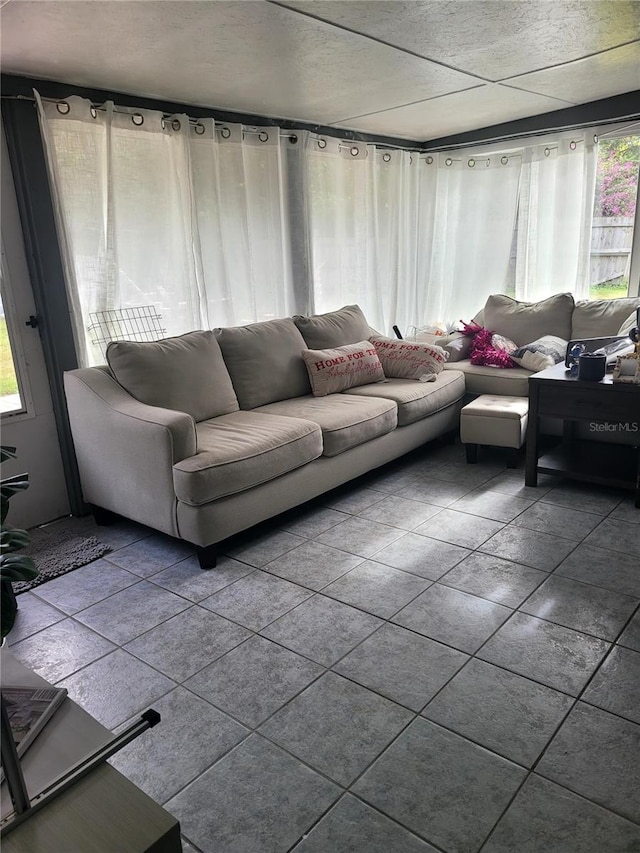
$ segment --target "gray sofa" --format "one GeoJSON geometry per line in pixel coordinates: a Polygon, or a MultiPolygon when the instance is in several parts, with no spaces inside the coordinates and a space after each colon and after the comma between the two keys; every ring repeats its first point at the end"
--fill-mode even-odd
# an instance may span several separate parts
{"type": "Polygon", "coordinates": [[[373,333],[357,305],[314,317],[285,318],[232,328],[192,332],[183,336],[150,343],[119,342],[108,345],[108,365],[67,371],[64,378],[69,416],[85,501],[94,507],[97,518],[112,512],[196,545],[202,568],[215,566],[218,542],[307,501],[457,428],[465,388],[463,372],[443,369],[433,382],[394,378],[319,397],[312,394],[302,350],[321,350],[367,340],[373,333]]]}
{"type": "MultiPolygon", "coordinates": [[[[640,305],[640,298],[634,297],[609,300],[586,300],[575,302],[571,293],[562,293],[534,303],[521,302],[504,295],[491,295],[482,310],[473,318],[478,324],[510,339],[519,347],[535,341],[545,335],[553,335],[567,341],[572,340],[622,335],[635,325],[635,311],[640,305]]],[[[444,370],[458,370],[464,372],[466,392],[475,396],[483,394],[528,397],[528,379],[532,371],[519,367],[505,369],[472,364],[467,356],[471,339],[459,334],[448,337],[446,348],[451,354],[444,370]]]]}

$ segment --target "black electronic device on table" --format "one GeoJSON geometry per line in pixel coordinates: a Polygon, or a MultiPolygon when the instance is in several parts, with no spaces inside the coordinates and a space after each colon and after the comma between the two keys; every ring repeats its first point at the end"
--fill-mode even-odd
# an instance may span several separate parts
{"type": "Polygon", "coordinates": [[[635,327],[629,330],[628,334],[631,340],[636,344],[640,343],[640,306],[636,310],[636,323],[635,327]]]}
{"type": "Polygon", "coordinates": [[[576,365],[580,356],[586,354],[605,354],[608,365],[614,363],[618,356],[632,352],[634,348],[633,340],[630,335],[631,331],[626,335],[592,338],[573,339],[568,342],[565,357],[565,368],[570,369],[576,365]]]}

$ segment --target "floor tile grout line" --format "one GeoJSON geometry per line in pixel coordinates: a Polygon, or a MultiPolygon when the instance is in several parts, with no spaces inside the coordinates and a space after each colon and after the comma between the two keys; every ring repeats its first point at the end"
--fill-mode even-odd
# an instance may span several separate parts
{"type": "Polygon", "coordinates": [[[566,784],[561,783],[537,770],[531,771],[531,775],[534,775],[563,789],[593,805],[594,805],[636,826],[640,827],[640,819],[636,819],[624,814],[608,805],[605,805],[599,801],[588,797],[576,790],[570,787],[566,784]]]}
{"type": "MultiPolygon", "coordinates": [[[[617,647],[617,642],[616,645],[610,645],[606,655],[601,661],[595,669],[591,676],[591,678],[593,678],[598,670],[599,670],[600,666],[604,664],[604,663],[609,657],[611,653],[612,655],[614,647],[617,647]]],[[[618,640],[626,628],[633,617],[633,612],[629,617],[624,627],[620,629],[620,633],[618,635],[618,640]]],[[[187,599],[188,603],[189,601],[189,606],[193,607],[194,606],[198,606],[200,602],[195,602],[191,599],[187,599]]],[[[598,804],[600,808],[604,808],[607,811],[609,811],[615,814],[615,812],[607,807],[600,804],[598,804]]],[[[578,699],[575,697],[570,697],[574,700],[573,702],[572,709],[577,703],[578,699]]],[[[74,618],[69,614],[64,614],[63,612],[62,618],[74,618]]],[[[154,582],[150,579],[152,578],[152,576],[148,576],[145,578],[140,578],[140,580],[151,580],[151,582],[154,582]]],[[[442,641],[437,640],[433,640],[433,638],[429,638],[427,637],[427,639],[431,639],[433,642],[437,642],[441,644],[442,645],[447,645],[440,642],[442,641]]],[[[312,590],[312,594],[315,593],[323,594],[321,590],[312,590]]],[[[383,623],[390,624],[395,624],[391,622],[390,623],[390,619],[385,619],[383,623]]],[[[557,565],[556,569],[552,570],[552,572],[547,573],[549,577],[554,572],[555,572],[557,568],[560,568],[557,565]]],[[[257,568],[261,568],[264,572],[265,568],[266,567],[250,567],[254,570],[257,568]]],[[[374,633],[382,628],[382,625],[380,625],[375,629],[374,633]]],[[[515,610],[515,612],[521,612],[517,609],[523,605],[519,605],[518,608],[514,608],[511,608],[515,610]]],[[[540,583],[541,584],[545,582],[548,578],[543,578],[540,583]]],[[[603,710],[607,713],[611,713],[613,712],[608,711],[608,709],[600,709],[603,710]]],[[[584,686],[583,691],[586,690],[589,682],[584,686]]],[[[588,798],[580,797],[586,800],[588,802],[595,802],[593,801],[586,799],[588,798]]],[[[621,817],[626,820],[630,820],[629,819],[623,815],[621,817]]],[[[584,581],[576,579],[575,579],[577,582],[581,582],[585,583],[584,581]]],[[[459,735],[457,736],[462,737],[466,740],[470,740],[468,738],[464,738],[464,736],[459,735]]],[[[479,746],[484,749],[485,749],[486,751],[487,747],[484,747],[480,744],[479,746]]],[[[422,635],[418,633],[420,632],[414,632],[416,633],[420,636],[425,636],[427,635],[422,635]]],[[[438,580],[442,581],[444,576],[443,576],[438,580]]],[[[609,589],[606,587],[599,587],[603,589],[609,589]]],[[[381,694],[377,694],[377,691],[372,691],[378,695],[383,695],[381,694]]],[[[407,710],[411,710],[411,713],[415,714],[415,712],[410,709],[407,710]]],[[[318,678],[322,677],[323,673],[318,676],[318,678]]],[[[325,597],[329,598],[331,597],[325,594],[325,597]]],[[[511,761],[511,759],[506,758],[505,760],[511,761]]],[[[597,587],[597,585],[593,584],[590,585],[593,586],[597,587]]],[[[446,586],[446,583],[442,583],[443,586],[446,586]]],[[[555,732],[554,734],[551,739],[552,740],[554,736],[555,738],[555,732]]],[[[482,596],[477,596],[478,598],[482,598],[482,596]]],[[[364,611],[365,613],[369,613],[369,611],[364,611]]],[[[419,714],[414,717],[415,720],[419,714]]],[[[475,550],[471,552],[475,554],[475,550]]],[[[562,575],[558,575],[559,577],[563,577],[562,575]]],[[[566,790],[570,790],[572,789],[566,788],[566,790]]],[[[495,555],[487,555],[490,556],[497,556],[495,555]]],[[[552,783],[555,784],[559,784],[556,782],[552,783]]],[[[581,796],[582,795],[576,794],[577,796],[581,796]]],[[[532,596],[533,592],[529,594],[532,596]]],[[[390,697],[383,697],[388,699],[390,697]]],[[[542,620],[545,621],[551,621],[549,620],[542,620]]],[[[489,600],[490,602],[489,598],[484,600],[489,600]]],[[[49,604],[49,601],[45,603],[49,604]]],[[[255,633],[255,631],[253,635],[257,635],[255,633]]],[[[124,647],[120,646],[118,647],[122,648],[124,647]]],[[[455,650],[459,651],[459,648],[455,650]]],[[[506,668],[502,667],[500,668],[504,669],[506,668]]],[[[622,719],[627,719],[623,717],[622,717],[622,719]]],[[[566,787],[561,785],[560,787],[566,787]]],[[[398,825],[402,826],[402,823],[398,825]]],[[[483,842],[483,846],[485,843],[487,842],[483,842]]],[[[352,605],[346,605],[349,606],[354,606],[352,605]]],[[[571,630],[576,630],[574,629],[568,629],[571,630]]],[[[598,707],[596,706],[590,706],[593,707],[598,707]]],[[[479,552],[477,553],[483,553],[481,552],[477,551],[479,552]]],[[[607,642],[612,642],[607,640],[607,642]]],[[[496,603],[500,603],[498,602],[493,602],[496,603]]],[[[223,618],[227,618],[225,617],[220,617],[223,618]]],[[[534,617],[537,618],[541,618],[539,617],[534,617]]],[[[569,627],[567,626],[562,626],[565,627],[569,627]]],[[[411,630],[409,629],[404,629],[407,630],[411,630]]],[[[583,632],[578,632],[581,633],[585,633],[583,632]]],[[[527,677],[525,676],[520,676],[523,677],[527,677]]],[[[309,540],[307,541],[311,541],[313,540],[309,540]]],[[[119,568],[123,568],[125,567],[121,567],[119,568]]],[[[508,605],[504,605],[502,606],[506,606],[508,605]]],[[[637,609],[636,607],[636,611],[637,613],[637,609]]],[[[170,617],[168,618],[172,618],[174,617],[170,617]]],[[[466,662],[464,665],[466,666],[466,662]]],[[[325,671],[329,671],[331,670],[327,670],[325,671]]],[[[341,677],[345,677],[347,676],[343,676],[341,677]]],[[[452,678],[454,677],[456,676],[452,676],[452,678]]],[[[368,688],[366,689],[370,689],[372,688],[368,688]]],[[[552,688],[550,689],[554,689],[556,688],[552,688]]],[[[395,700],[391,700],[389,701],[393,701],[395,700]]],[[[585,702],[585,704],[589,704],[587,703],[585,702]]],[[[241,725],[245,725],[247,724],[243,724],[241,725]]],[[[615,593],[615,590],[611,590],[614,591],[615,593]]],[[[421,593],[417,594],[420,595],[421,593]]],[[[472,594],[473,596],[473,593],[469,593],[472,594]]],[[[584,700],[580,700],[583,701],[584,703],[584,700]]],[[[371,559],[373,558],[368,558],[371,559]]],[[[503,559],[505,558],[500,558],[503,559]]],[[[453,566],[452,569],[454,568],[453,566]]],[[[347,570],[350,571],[352,570],[347,570]]],[[[136,576],[139,577],[141,576],[136,576]]],[[[525,601],[527,600],[526,598],[525,601]]],[[[54,605],[49,605],[52,606],[54,605]]],[[[394,617],[389,617],[392,618],[394,617]]],[[[82,624],[84,623],[79,623],[82,624]]],[[[365,640],[367,639],[366,637],[365,640]]],[[[603,638],[598,638],[601,639],[603,638]]],[[[270,641],[273,642],[275,641],[270,641]]],[[[505,670],[508,671],[510,670],[505,670]]],[[[222,712],[225,713],[227,712],[222,712]]],[[[247,736],[248,738],[248,733],[247,736]]],[[[240,741],[243,742],[245,741],[240,741]]],[[[469,741],[472,742],[474,741],[469,741]]],[[[547,777],[542,777],[545,778],[547,777]]],[[[411,831],[413,830],[408,830],[411,831]]],[[[296,844],[298,843],[297,841],[296,844]]]]}
{"type": "MultiPolygon", "coordinates": [[[[489,641],[494,634],[505,624],[507,623],[513,614],[513,612],[505,621],[502,625],[497,628],[489,638],[485,641],[480,648],[476,650],[477,651],[471,654],[474,658],[478,651],[480,651],[485,644],[485,643],[489,641]]],[[[148,630],[152,630],[156,627],[159,627],[160,624],[165,624],[163,623],[170,620],[168,619],[174,618],[175,615],[179,615],[181,614],[174,614],[174,615],[169,617],[159,624],[153,628],[148,630]]],[[[433,641],[438,642],[442,642],[426,635],[420,634],[421,633],[416,631],[413,633],[417,633],[420,636],[427,636],[427,639],[431,639],[433,641]]],[[[236,624],[246,629],[248,627],[240,623],[237,623],[232,620],[227,620],[234,623],[232,624],[236,624]]],[[[77,620],[79,624],[91,630],[94,630],[79,620],[77,620]]],[[[388,619],[383,620],[390,623],[388,624],[397,624],[390,621],[396,614],[393,616],[388,619]]],[[[462,651],[466,654],[470,654],[469,652],[465,652],[453,646],[448,647],[452,648],[457,651],[462,651]]],[[[298,605],[296,605],[288,611],[286,612],[289,613],[293,611],[298,605]]],[[[138,637],[135,637],[130,640],[127,640],[127,644],[135,639],[138,639],[138,637]]],[[[371,614],[367,611],[361,611],[369,615],[377,615],[375,614],[371,614]]],[[[124,645],[120,645],[116,643],[121,648],[123,648],[123,650],[128,651],[127,649],[124,649],[124,645]]],[[[100,636],[104,636],[105,635],[101,635],[99,631],[94,632],[96,633],[100,636]]],[[[480,596],[474,596],[480,598],[480,600],[488,600],[486,599],[482,599],[482,597],[480,596]]],[[[107,637],[105,637],[109,642],[113,642],[113,640],[111,640],[107,637]]],[[[398,626],[400,627],[404,627],[406,631],[407,630],[412,630],[403,626],[398,626]]],[[[513,608],[509,608],[512,609],[514,613],[515,612],[521,612],[518,610],[513,610],[513,608]]],[[[276,622],[280,618],[282,617],[277,617],[278,618],[272,621],[276,622]]],[[[311,662],[317,663],[319,663],[310,658],[308,659],[313,661],[311,662]]],[[[195,602],[191,602],[191,606],[194,606],[195,602]]],[[[375,630],[377,631],[382,626],[377,626],[379,627],[375,630]]],[[[446,645],[448,646],[449,645],[445,643],[441,643],[442,645],[446,645]]],[[[504,667],[500,667],[507,669],[508,672],[512,671],[504,667]]],[[[252,572],[250,572],[249,575],[243,576],[245,577],[249,576],[252,572]]],[[[432,586],[434,584],[432,583],[437,583],[437,581],[431,583],[432,586]]],[[[376,618],[383,618],[385,617],[380,617],[376,616],[376,618]]],[[[568,628],[568,630],[576,630],[574,629],[568,628]]],[[[345,657],[349,652],[342,656],[345,657]]],[[[331,665],[334,666],[338,661],[331,665]]],[[[254,632],[254,633],[259,635],[258,632],[254,632]]],[[[417,597],[423,593],[419,593],[417,597]]],[[[186,611],[185,610],[179,612],[181,612],[182,613],[186,611]]],[[[264,638],[263,636],[263,639],[271,639],[269,638],[264,638]]],[[[73,616],[69,617],[66,618],[73,618],[73,616]]],[[[543,621],[550,621],[548,620],[540,620],[543,621]]],[[[288,647],[284,646],[283,647],[288,649],[288,647]]],[[[222,616],[222,618],[228,618],[223,616],[222,616]]],[[[143,636],[145,632],[143,634],[138,636],[143,636]]],[[[290,649],[289,649],[289,651],[295,651],[290,649]]],[[[83,670],[84,666],[80,668],[83,670]]],[[[473,595],[472,593],[468,593],[468,594],[473,595]]],[[[403,609],[402,607],[398,612],[403,609]]],[[[531,617],[534,618],[540,618],[538,617],[531,617]]],[[[580,633],[586,633],[584,632],[577,632],[580,633]]],[[[319,594],[323,594],[320,591],[319,594]]],[[[328,596],[324,596],[329,598],[331,598],[328,596]]],[[[208,608],[204,608],[202,609],[207,609],[208,611],[208,608]]],[[[259,629],[263,631],[263,628],[259,629]]],[[[252,631],[254,630],[252,629],[248,629],[252,631]]],[[[360,646],[360,643],[356,644],[360,646]]],[[[300,653],[298,652],[294,652],[298,654],[300,653]]],[[[224,657],[224,655],[223,655],[219,657],[224,657]]],[[[305,657],[307,656],[303,655],[301,656],[305,657]]],[[[220,658],[216,658],[217,661],[220,658]]],[[[342,658],[338,659],[342,661],[342,658]]],[[[483,660],[480,657],[479,660],[483,660]]],[[[353,606],[351,605],[345,605],[348,606],[353,606]]],[[[211,611],[209,612],[214,612],[215,613],[215,611],[211,611]]],[[[567,627],[565,626],[559,626],[562,627],[567,627]]],[[[287,615],[285,614],[287,613],[283,614],[281,615],[287,615]]],[[[215,614],[217,615],[222,615],[220,614],[215,614]]],[[[268,624],[274,624],[272,623],[274,622],[270,623],[268,624]]],[[[361,609],[359,608],[354,608],[357,609],[361,609]]],[[[555,623],[550,623],[553,624],[557,624],[555,623]]],[[[597,638],[600,639],[604,639],[602,638],[597,638]]],[[[550,686],[548,685],[543,685],[546,686],[550,686]]],[[[131,585],[135,585],[135,583],[131,585]]],[[[309,596],[309,598],[311,597],[313,596],[309,596]]],[[[305,599],[305,601],[307,600],[309,599],[305,599]]],[[[505,606],[507,605],[503,605],[501,606],[505,606]]],[[[77,612],[81,612],[83,611],[79,611],[77,612]]],[[[528,615],[530,614],[526,614],[524,615],[528,615]]],[[[268,626],[264,626],[262,627],[266,627],[268,626]]],[[[137,657],[135,654],[133,655],[137,657]]],[[[146,661],[142,662],[146,663],[146,661]]],[[[520,673],[516,673],[514,674],[518,674],[520,673]]],[[[531,679],[529,680],[533,680],[535,679],[531,679]]],[[[537,683],[541,683],[543,682],[539,682],[537,683]]],[[[557,688],[553,688],[551,689],[555,689],[557,688]]],[[[562,692],[564,691],[560,691],[558,692],[562,692]]],[[[455,565],[454,567],[451,568],[455,568],[455,565]]],[[[430,588],[429,586],[427,589],[430,588]]],[[[360,642],[364,642],[364,639],[363,641],[360,642]]],[[[206,668],[205,666],[203,669],[206,668]]],[[[256,571],[256,569],[253,570],[256,571]]],[[[476,552],[471,552],[474,553],[476,552]]],[[[140,576],[135,576],[138,577],[140,576]]],[[[145,579],[140,579],[143,580],[145,579]]],[[[334,600],[336,599],[331,599],[334,600]]],[[[303,603],[305,602],[300,602],[303,603]]],[[[84,608],[87,609],[89,608],[84,608]]],[[[185,608],[188,609],[190,608],[185,608]]],[[[354,647],[355,648],[358,646],[354,647]]],[[[86,664],[89,665],[91,664],[86,664]]],[[[323,665],[325,664],[320,664],[323,665]]],[[[160,673],[163,674],[165,673],[160,673]]],[[[69,676],[64,676],[67,677],[69,676]]]]}

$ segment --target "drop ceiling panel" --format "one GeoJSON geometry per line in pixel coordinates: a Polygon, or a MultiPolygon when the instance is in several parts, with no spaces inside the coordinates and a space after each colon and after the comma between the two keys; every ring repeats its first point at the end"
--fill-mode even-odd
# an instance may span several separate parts
{"type": "Polygon", "coordinates": [[[575,59],[620,45],[640,37],[640,3],[623,0],[562,0],[517,2],[510,0],[448,0],[439,3],[432,0],[350,0],[346,2],[329,2],[325,0],[282,0],[286,5],[423,56],[494,81],[575,59]]]}
{"type": "Polygon", "coordinates": [[[538,71],[509,80],[509,85],[535,92],[554,96],[581,103],[637,90],[640,80],[640,43],[636,42],[564,66],[538,71]]]}
{"type": "Polygon", "coordinates": [[[487,84],[470,91],[461,92],[367,116],[347,117],[335,123],[337,127],[351,128],[365,133],[376,134],[383,133],[405,139],[429,140],[464,132],[471,128],[479,128],[572,106],[566,102],[540,95],[517,91],[499,84],[487,84]]]}
{"type": "Polygon", "coordinates": [[[614,0],[303,0],[59,0],[2,0],[1,70],[10,73],[217,109],[341,127],[419,141],[462,132],[638,89],[639,42],[615,48],[640,37],[640,1],[614,0]],[[484,85],[500,78],[507,86],[484,85]]]}
{"type": "Polygon", "coordinates": [[[367,113],[474,86],[477,79],[266,2],[172,2],[168,0],[140,2],[28,2],[10,2],[3,10],[3,66],[5,71],[241,112],[263,114],[327,124],[344,115],[367,113]]]}

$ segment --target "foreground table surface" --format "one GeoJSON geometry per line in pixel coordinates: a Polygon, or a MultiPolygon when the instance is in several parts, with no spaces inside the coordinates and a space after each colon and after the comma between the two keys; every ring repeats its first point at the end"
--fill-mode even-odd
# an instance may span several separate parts
{"type": "MultiPolygon", "coordinates": [[[[180,827],[177,820],[110,765],[105,763],[76,783],[72,787],[2,838],[2,853],[123,853],[181,853],[180,827]]],[[[60,773],[111,738],[111,733],[68,697],[21,759],[29,794],[33,796],[60,773]]],[[[0,659],[2,685],[49,685],[46,681],[25,667],[3,647],[0,659]]],[[[1,787],[2,818],[13,810],[5,781],[1,787]]],[[[141,735],[147,737],[162,736],[159,729],[141,735]]]]}

